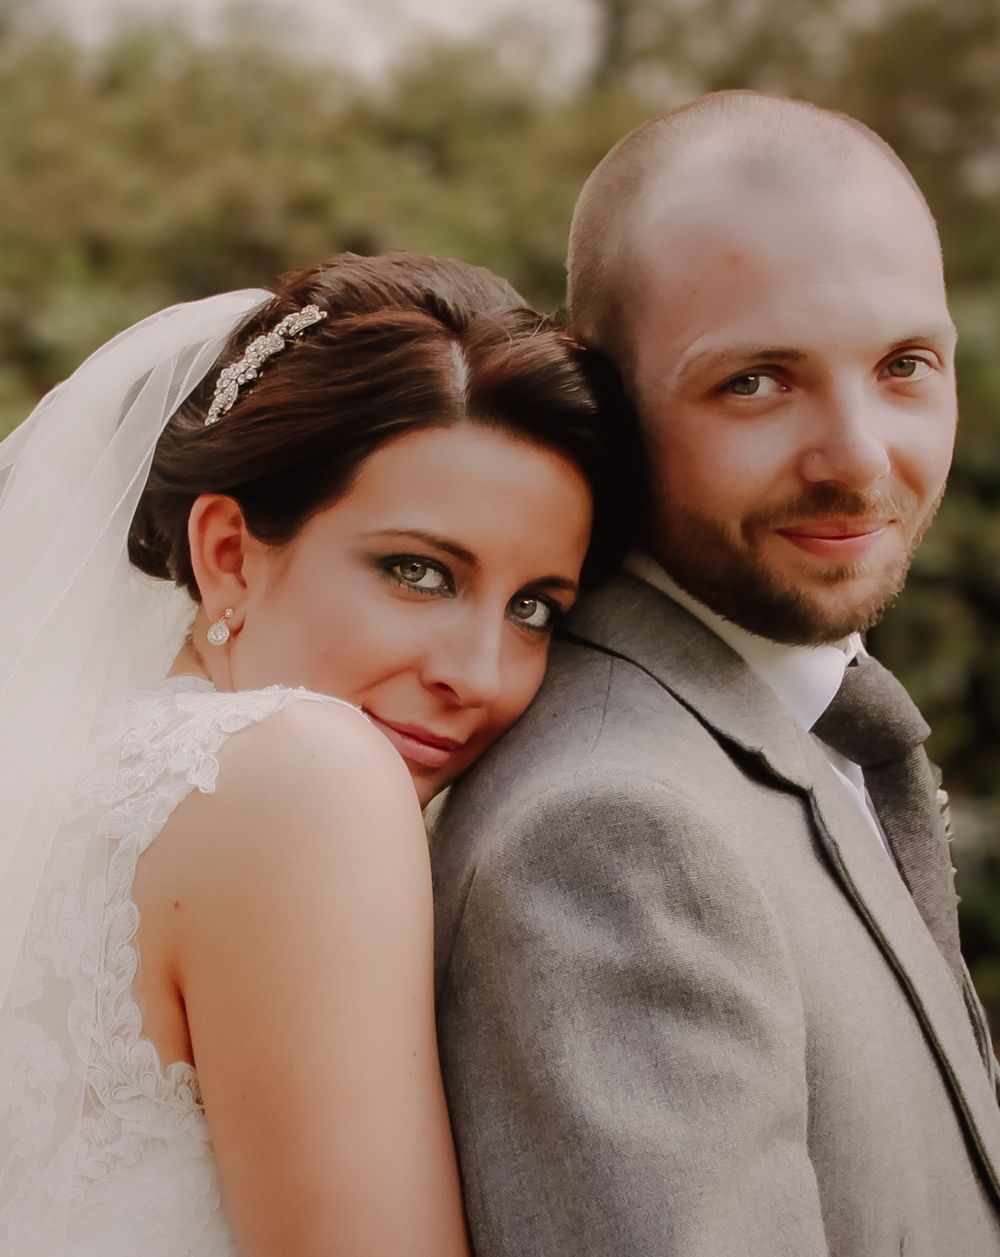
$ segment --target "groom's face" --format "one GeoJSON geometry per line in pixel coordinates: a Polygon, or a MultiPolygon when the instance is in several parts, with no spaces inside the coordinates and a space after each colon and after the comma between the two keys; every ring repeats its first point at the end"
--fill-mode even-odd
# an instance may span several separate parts
{"type": "Polygon", "coordinates": [[[765,637],[792,642],[836,641],[876,623],[903,585],[913,551],[937,508],[950,464],[956,420],[953,358],[955,337],[947,308],[936,235],[923,207],[896,170],[873,163],[871,173],[844,184],[735,198],[724,189],[693,192],[646,226],[641,250],[649,264],[634,335],[636,393],[657,471],[658,503],[650,548],[679,583],[716,611],[765,637]]]}

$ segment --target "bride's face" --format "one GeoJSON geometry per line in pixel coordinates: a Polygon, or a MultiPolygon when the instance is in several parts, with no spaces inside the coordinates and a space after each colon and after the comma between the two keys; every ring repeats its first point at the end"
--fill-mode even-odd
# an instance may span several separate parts
{"type": "Polygon", "coordinates": [[[242,564],[245,593],[238,629],[228,646],[232,688],[255,688],[274,683],[297,685],[342,697],[362,708],[395,745],[411,770],[422,804],[471,764],[526,708],[542,681],[553,624],[573,603],[592,523],[592,497],[581,473],[559,454],[495,430],[468,424],[413,433],[380,448],[364,462],[349,492],[313,518],[288,545],[277,548],[250,541],[242,564]]]}

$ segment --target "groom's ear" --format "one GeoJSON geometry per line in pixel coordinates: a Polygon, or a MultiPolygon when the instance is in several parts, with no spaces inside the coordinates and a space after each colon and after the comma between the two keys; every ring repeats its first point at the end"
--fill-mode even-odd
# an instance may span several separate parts
{"type": "Polygon", "coordinates": [[[241,606],[246,599],[248,581],[253,565],[251,554],[261,548],[248,529],[240,507],[233,498],[219,494],[201,494],[193,505],[188,520],[188,540],[193,571],[204,604],[208,606],[241,606]]]}

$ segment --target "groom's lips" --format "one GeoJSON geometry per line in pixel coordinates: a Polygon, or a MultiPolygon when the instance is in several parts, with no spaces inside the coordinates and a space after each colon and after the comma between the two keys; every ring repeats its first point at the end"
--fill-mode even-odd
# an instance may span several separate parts
{"type": "Polygon", "coordinates": [[[366,709],[366,714],[386,735],[406,761],[425,767],[438,768],[444,766],[453,755],[463,747],[465,743],[436,734],[420,726],[391,722],[366,709]]]}
{"type": "Polygon", "coordinates": [[[799,549],[815,557],[832,559],[842,562],[861,558],[872,549],[884,535],[893,520],[825,519],[821,521],[809,521],[778,529],[777,533],[799,549]]]}

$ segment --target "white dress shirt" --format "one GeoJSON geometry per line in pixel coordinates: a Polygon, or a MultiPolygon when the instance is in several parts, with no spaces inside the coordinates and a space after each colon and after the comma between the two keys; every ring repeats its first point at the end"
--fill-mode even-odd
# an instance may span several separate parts
{"type": "MultiPolygon", "coordinates": [[[[846,667],[855,657],[866,654],[859,634],[852,634],[843,647],[836,645],[802,646],[779,643],[755,634],[724,618],[680,587],[652,557],[637,551],[629,555],[624,564],[625,569],[677,602],[726,642],[773,691],[802,727],[809,732],[832,701],[842,683],[846,667]]],[[[861,767],[816,738],[816,742],[860,809],[885,850],[886,842],[876,815],[867,796],[861,767]]]]}

